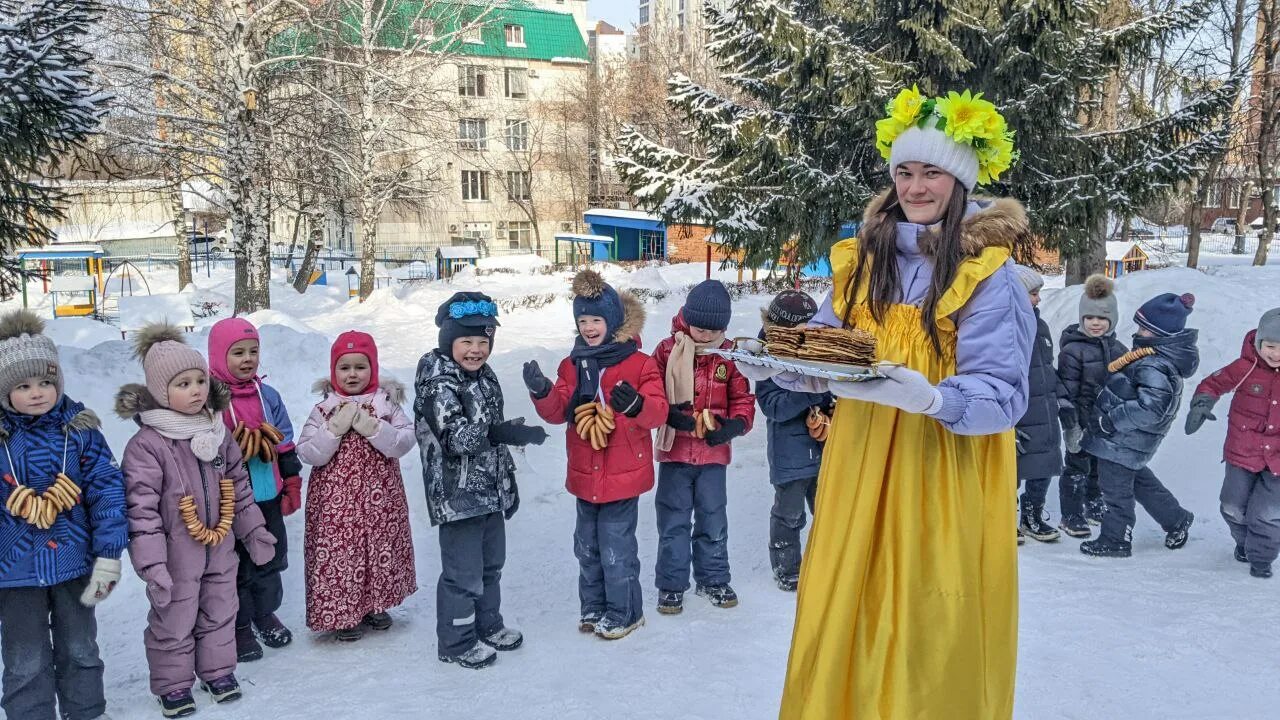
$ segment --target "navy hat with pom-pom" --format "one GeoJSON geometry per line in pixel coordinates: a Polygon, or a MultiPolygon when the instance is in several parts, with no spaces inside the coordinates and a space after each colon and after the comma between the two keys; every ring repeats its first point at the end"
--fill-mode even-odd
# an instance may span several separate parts
{"type": "Polygon", "coordinates": [[[1134,319],[1137,324],[1158,336],[1167,337],[1178,334],[1185,329],[1187,319],[1193,308],[1195,297],[1190,292],[1180,295],[1166,293],[1157,296],[1143,304],[1135,314],[1134,319]]]}

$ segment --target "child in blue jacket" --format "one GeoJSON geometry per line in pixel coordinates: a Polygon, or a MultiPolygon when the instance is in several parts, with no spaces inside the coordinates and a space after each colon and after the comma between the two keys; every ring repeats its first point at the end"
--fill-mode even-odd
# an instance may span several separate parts
{"type": "Polygon", "coordinates": [[[25,309],[0,318],[0,439],[5,447],[0,455],[0,500],[6,504],[0,515],[0,640],[4,669],[3,709],[9,719],[38,720],[99,718],[105,711],[103,665],[98,653],[94,607],[111,593],[121,574],[120,557],[128,541],[123,477],[100,430],[98,417],[65,395],[55,343],[42,334],[43,321],[25,309]]]}

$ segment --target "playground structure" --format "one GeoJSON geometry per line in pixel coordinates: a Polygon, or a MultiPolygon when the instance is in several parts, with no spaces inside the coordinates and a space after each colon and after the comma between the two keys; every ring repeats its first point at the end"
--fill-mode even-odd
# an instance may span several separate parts
{"type": "Polygon", "coordinates": [[[103,286],[103,250],[99,245],[91,243],[76,243],[23,248],[16,253],[22,280],[23,308],[28,307],[28,270],[31,264],[38,263],[44,292],[50,294],[53,304],[53,317],[92,316],[97,310],[97,302],[103,286]],[[52,275],[59,266],[76,266],[83,262],[84,275],[52,275]]]}

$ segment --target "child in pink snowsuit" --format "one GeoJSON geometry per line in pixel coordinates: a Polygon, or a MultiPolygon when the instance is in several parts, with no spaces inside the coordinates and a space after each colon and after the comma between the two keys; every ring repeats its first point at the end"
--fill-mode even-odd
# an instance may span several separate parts
{"type": "Polygon", "coordinates": [[[209,381],[205,358],[184,343],[182,332],[169,324],[148,324],[138,335],[136,354],[142,361],[147,383],[122,386],[116,397],[116,411],[122,418],[135,420],[142,428],[128,443],[123,457],[130,539],[129,556],[138,574],[146,583],[151,609],[144,637],[152,692],[157,695],[166,718],[191,714],[196,708],[190,691],[197,675],[216,703],[228,702],[241,696],[234,674],[236,659],[233,622],[237,611],[235,538],[241,540],[256,565],[272,560],[275,543],[254,500],[239,448],[217,414],[227,407],[230,395],[223,384],[209,381]],[[232,483],[228,492],[222,489],[224,478],[232,483]],[[223,518],[225,508],[233,508],[230,519],[223,518]]]}
{"type": "Polygon", "coordinates": [[[401,408],[405,395],[403,384],[389,378],[379,378],[377,348],[371,335],[349,330],[338,337],[331,349],[331,376],[315,384],[323,398],[313,409],[298,439],[297,452],[302,462],[312,465],[305,507],[304,561],[306,586],[307,626],[314,631],[336,631],[341,642],[361,639],[364,626],[385,631],[393,623],[386,610],[399,605],[416,590],[416,575],[407,504],[399,459],[416,445],[413,422],[401,408]]]}

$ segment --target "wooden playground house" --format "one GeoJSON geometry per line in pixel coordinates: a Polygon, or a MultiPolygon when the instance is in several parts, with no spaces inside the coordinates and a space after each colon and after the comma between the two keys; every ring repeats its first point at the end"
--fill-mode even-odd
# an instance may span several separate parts
{"type": "Polygon", "coordinates": [[[37,269],[41,279],[43,291],[51,296],[54,318],[92,316],[97,310],[99,297],[103,288],[103,250],[99,245],[91,243],[69,243],[23,248],[16,253],[22,277],[22,289],[23,307],[28,307],[28,272],[37,269]],[[69,266],[83,268],[84,274],[56,274],[69,266]]]}
{"type": "Polygon", "coordinates": [[[1105,276],[1115,279],[1129,273],[1146,269],[1149,258],[1147,253],[1137,244],[1120,242],[1106,242],[1105,276]]]}
{"type": "Polygon", "coordinates": [[[468,266],[474,266],[478,265],[479,253],[475,246],[465,245],[463,246],[450,246],[438,248],[436,252],[437,278],[442,279],[449,279],[462,268],[468,266]]]}
{"type": "Polygon", "coordinates": [[[614,240],[611,236],[573,233],[558,233],[554,235],[555,253],[555,262],[558,266],[562,261],[561,248],[562,244],[567,245],[564,261],[574,268],[580,265],[588,265],[593,262],[604,262],[612,260],[614,240]]]}

